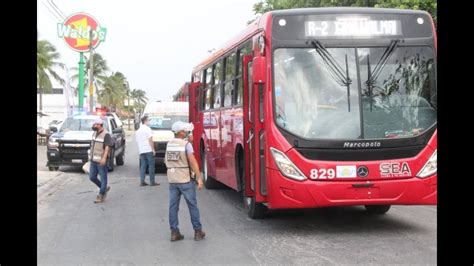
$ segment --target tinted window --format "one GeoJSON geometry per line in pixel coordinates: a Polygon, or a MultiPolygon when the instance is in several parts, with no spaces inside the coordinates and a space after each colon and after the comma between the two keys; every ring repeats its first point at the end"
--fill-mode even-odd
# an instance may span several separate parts
{"type": "Polygon", "coordinates": [[[230,80],[234,78],[235,70],[235,57],[236,57],[235,53],[233,53],[228,57],[226,59],[226,64],[225,79],[226,81],[230,80]]]}
{"type": "Polygon", "coordinates": [[[215,67],[214,76],[214,84],[216,84],[220,83],[223,75],[223,70],[222,63],[221,61],[217,63],[216,63],[215,67]]]}

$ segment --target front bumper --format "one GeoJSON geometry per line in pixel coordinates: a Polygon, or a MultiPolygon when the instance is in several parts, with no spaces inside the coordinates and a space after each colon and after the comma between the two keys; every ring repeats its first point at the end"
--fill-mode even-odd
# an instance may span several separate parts
{"type": "Polygon", "coordinates": [[[154,141],[154,147],[156,152],[155,155],[155,164],[164,164],[164,160],[166,151],[167,142],[160,141],[156,141],[155,143],[154,141]]]}
{"type": "Polygon", "coordinates": [[[288,208],[310,208],[336,206],[367,205],[437,205],[437,174],[424,179],[414,178],[393,180],[351,181],[320,181],[306,180],[302,182],[294,181],[282,176],[278,170],[271,169],[267,169],[266,172],[268,187],[268,194],[267,199],[268,207],[273,209],[288,208]],[[373,184],[369,187],[356,187],[359,185],[368,183],[373,184]]]}
{"type": "Polygon", "coordinates": [[[60,153],[59,150],[55,149],[47,149],[47,162],[46,166],[49,167],[53,167],[66,166],[64,165],[71,166],[80,166],[87,162],[88,158],[87,154],[83,155],[84,154],[79,154],[73,158],[62,158],[60,153]]]}

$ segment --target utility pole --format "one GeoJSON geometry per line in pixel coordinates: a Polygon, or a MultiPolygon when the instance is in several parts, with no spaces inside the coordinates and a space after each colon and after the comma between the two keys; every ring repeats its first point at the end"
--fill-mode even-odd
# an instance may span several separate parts
{"type": "Polygon", "coordinates": [[[127,114],[128,112],[128,130],[130,130],[130,89],[129,82],[127,81],[125,81],[126,88],[127,88],[128,103],[127,114]]]}
{"type": "Polygon", "coordinates": [[[94,93],[93,86],[93,58],[92,33],[92,29],[90,32],[90,39],[89,37],[90,45],[90,67],[89,72],[90,70],[89,77],[89,90],[90,96],[89,100],[90,110],[91,114],[94,110],[94,102],[93,91],[94,93]]]}
{"type": "Polygon", "coordinates": [[[85,62],[84,61],[84,57],[83,52],[80,52],[79,71],[79,80],[78,103],[78,107],[79,111],[83,111],[84,90],[84,66],[85,62]]]}

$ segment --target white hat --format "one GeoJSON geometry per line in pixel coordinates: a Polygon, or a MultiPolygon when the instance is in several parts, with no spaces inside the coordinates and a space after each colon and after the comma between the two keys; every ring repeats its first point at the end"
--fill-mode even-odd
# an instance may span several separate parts
{"type": "Polygon", "coordinates": [[[195,128],[194,127],[192,123],[187,123],[180,121],[174,122],[171,128],[173,132],[177,133],[181,131],[191,131],[195,128]]]}
{"type": "Polygon", "coordinates": [[[94,124],[103,124],[103,120],[100,118],[96,118],[93,123],[94,124]]]}

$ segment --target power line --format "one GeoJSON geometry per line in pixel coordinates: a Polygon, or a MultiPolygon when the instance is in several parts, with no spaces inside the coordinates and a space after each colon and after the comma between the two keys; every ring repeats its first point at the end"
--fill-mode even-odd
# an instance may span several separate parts
{"type": "Polygon", "coordinates": [[[54,0],[48,0],[52,6],[54,6],[57,12],[65,19],[66,16],[64,12],[63,13],[61,9],[60,11],[60,8],[52,1],[54,0]]]}
{"type": "Polygon", "coordinates": [[[63,21],[60,16],[59,16],[54,12],[43,2],[41,2],[51,14],[51,16],[52,14],[54,18],[55,16],[54,20],[59,20],[57,21],[61,22],[63,21]]]}
{"type": "Polygon", "coordinates": [[[66,17],[63,12],[59,9],[53,1],[54,0],[47,0],[47,1],[49,4],[53,9],[62,19],[64,21],[66,17]]]}

